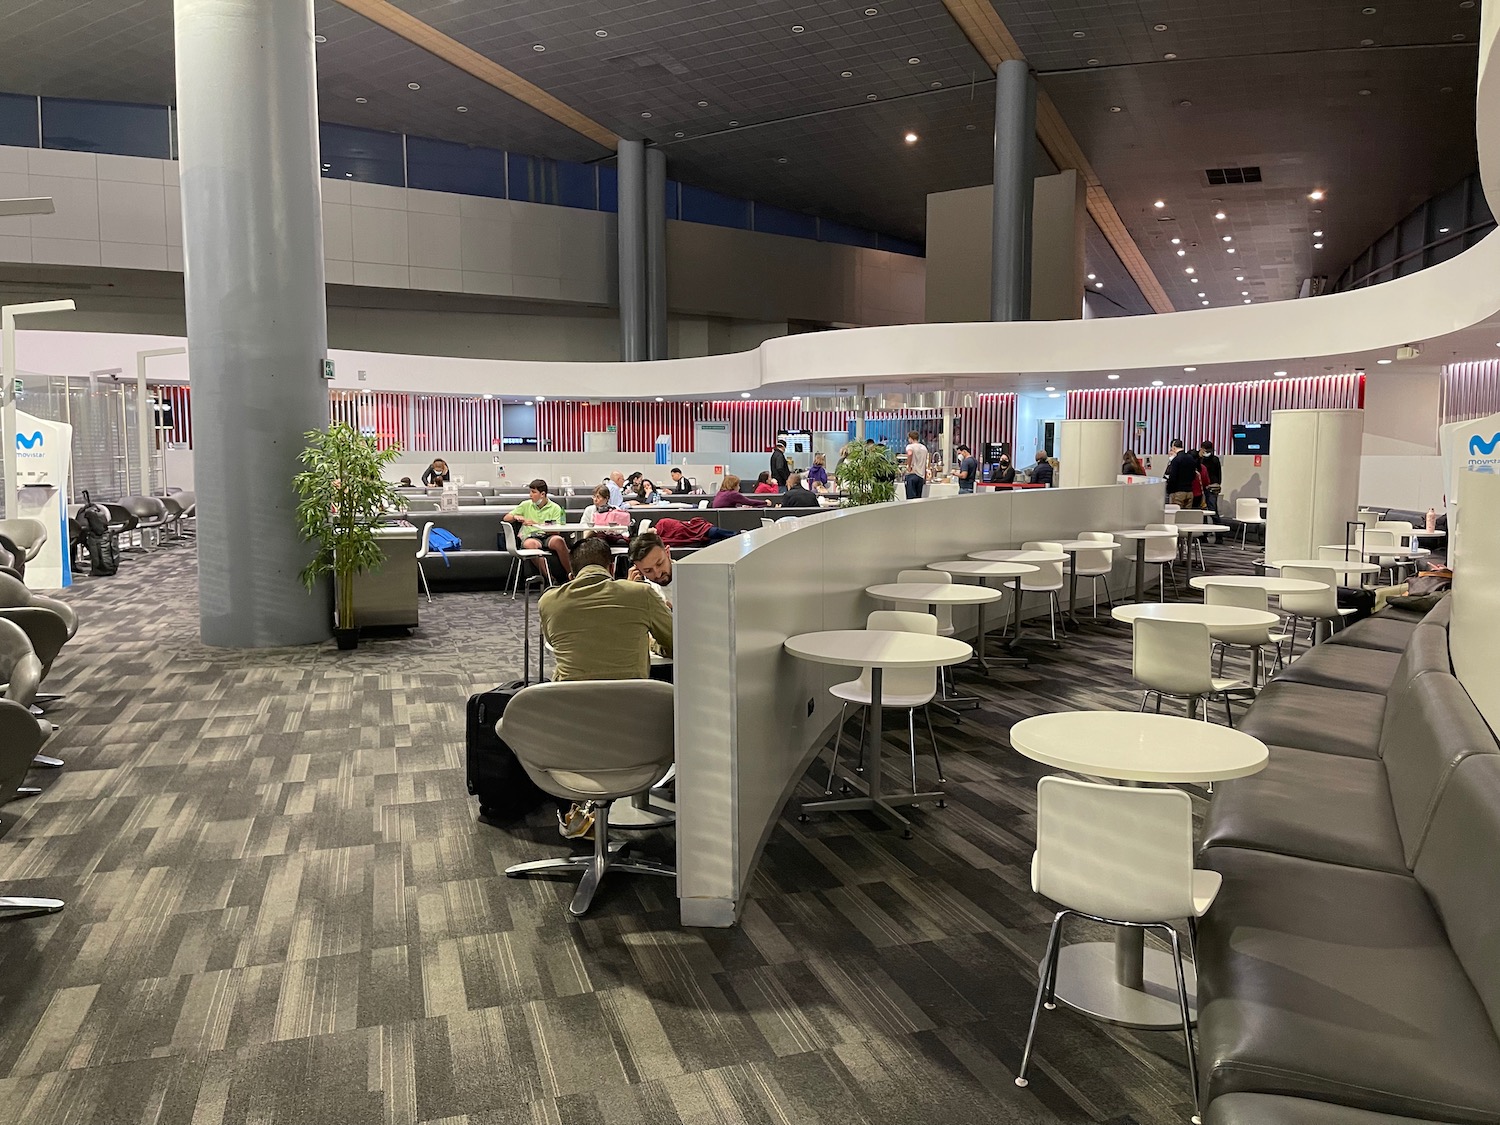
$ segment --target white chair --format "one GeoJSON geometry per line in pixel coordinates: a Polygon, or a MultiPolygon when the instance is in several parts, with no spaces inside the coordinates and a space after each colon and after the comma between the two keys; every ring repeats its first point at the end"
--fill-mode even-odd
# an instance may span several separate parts
{"type": "MultiPolygon", "coordinates": [[[[1286,634],[1272,633],[1269,625],[1220,628],[1214,646],[1219,656],[1219,674],[1222,675],[1224,655],[1231,646],[1248,648],[1254,661],[1251,688],[1255,689],[1265,678],[1263,664],[1264,648],[1269,645],[1275,649],[1277,669],[1282,665],[1281,645],[1289,638],[1286,634]]],[[[1268,593],[1257,587],[1210,585],[1204,589],[1204,604],[1230,606],[1268,612],[1268,593]]]]}
{"type": "Polygon", "coordinates": [[[1266,522],[1260,513],[1260,505],[1258,499],[1252,498],[1241,498],[1236,500],[1235,519],[1241,526],[1242,538],[1242,548],[1247,548],[1247,541],[1248,531],[1251,526],[1260,526],[1263,530],[1266,522]]]}
{"type": "MultiPolygon", "coordinates": [[[[913,792],[917,790],[917,774],[915,713],[919,708],[924,711],[939,782],[945,782],[938,747],[927,708],[936,694],[937,677],[934,667],[885,669],[882,680],[882,708],[907,711],[913,792]]],[[[853,704],[863,709],[858,770],[863,770],[865,734],[872,690],[870,669],[863,669],[858,679],[834,685],[829,692],[842,701],[840,721],[837,728],[826,791],[831,796],[839,756],[847,707],[853,704]]],[[[927,613],[882,610],[869,613],[866,629],[937,635],[937,618],[927,613]]],[[[881,747],[874,747],[871,753],[880,753],[881,747]]]]}
{"type": "MultiPolygon", "coordinates": [[[[897,583],[928,584],[953,584],[953,576],[947,572],[924,570],[904,570],[897,573],[897,583]]],[[[955,632],[952,614],[952,606],[947,604],[939,604],[931,608],[936,609],[937,635],[944,636],[953,636],[955,632]]],[[[943,666],[938,669],[939,683],[946,690],[947,667],[943,666]]]]}
{"type": "Polygon", "coordinates": [[[1354,613],[1355,609],[1341,609],[1337,603],[1337,577],[1334,569],[1322,567],[1283,567],[1281,577],[1319,582],[1323,588],[1311,593],[1284,593],[1280,595],[1280,609],[1289,616],[1290,649],[1286,658],[1289,662],[1295,656],[1297,641],[1297,628],[1303,618],[1310,622],[1312,644],[1317,644],[1325,622],[1331,634],[1334,623],[1342,624],[1345,618],[1354,613]]]}
{"type": "Polygon", "coordinates": [[[522,548],[518,544],[515,526],[512,522],[501,520],[507,554],[512,555],[511,582],[510,597],[515,598],[527,559],[538,559],[542,560],[547,585],[553,585],[550,563],[551,552],[541,548],[522,548]]]}
{"type": "Polygon", "coordinates": [[[429,536],[435,524],[426,522],[422,529],[419,546],[415,556],[417,561],[420,580],[428,601],[431,603],[432,599],[427,577],[425,573],[424,561],[430,555],[429,536]]]}
{"type": "Polygon", "coordinates": [[[1174,522],[1179,525],[1188,524],[1203,524],[1207,522],[1208,513],[1200,509],[1180,509],[1174,513],[1174,522]]]}
{"type": "Polygon", "coordinates": [[[1114,552],[1117,545],[1111,534],[1102,532],[1082,532],[1076,537],[1081,541],[1097,542],[1101,544],[1100,549],[1089,549],[1077,551],[1070,566],[1071,572],[1082,578],[1088,578],[1091,583],[1092,618],[1097,619],[1098,584],[1103,579],[1106,598],[1112,610],[1114,605],[1108,579],[1113,570],[1114,552]]]}
{"type": "MultiPolygon", "coordinates": [[[[1022,576],[1019,589],[1024,600],[1024,593],[1044,593],[1048,596],[1051,637],[1054,644],[1058,644],[1057,618],[1060,613],[1060,592],[1063,587],[1063,560],[1053,562],[1029,563],[1039,568],[1036,572],[1022,576]]],[[[1032,541],[1023,543],[1022,550],[1046,552],[1063,555],[1057,542],[1032,541]]]]}
{"type": "Polygon", "coordinates": [[[706,499],[704,500],[700,500],[697,506],[700,510],[708,509],[710,506],[710,501],[706,499]]]}
{"type": "Polygon", "coordinates": [[[1180,938],[1170,922],[1186,918],[1191,942],[1196,953],[1196,921],[1209,910],[1223,880],[1217,872],[1195,869],[1191,798],[1174,788],[1131,788],[1050,776],[1039,781],[1036,829],[1037,843],[1031,867],[1033,889],[1062,907],[1053,920],[1016,1085],[1025,1086],[1041,1008],[1054,1009],[1058,959],[1064,917],[1075,915],[1113,926],[1158,930],[1171,945],[1196,1120],[1201,1098],[1180,938]]]}
{"type": "Polygon", "coordinates": [[[653,521],[648,517],[639,521],[636,531],[637,535],[650,531],[653,525],[653,521]]]}
{"type": "Polygon", "coordinates": [[[1140,710],[1144,711],[1151,696],[1157,696],[1156,711],[1160,713],[1163,696],[1186,699],[1187,718],[1198,718],[1198,703],[1204,701],[1203,719],[1207,721],[1207,700],[1220,700],[1224,703],[1228,725],[1234,727],[1229,692],[1247,687],[1242,680],[1220,678],[1212,676],[1212,643],[1208,626],[1198,622],[1159,620],[1141,617],[1133,621],[1133,678],[1145,687],[1140,710]]]}
{"type": "Polygon", "coordinates": [[[1146,565],[1156,565],[1160,568],[1159,601],[1164,601],[1165,582],[1168,570],[1171,570],[1175,593],[1177,589],[1177,580],[1175,572],[1175,563],[1178,557],[1178,535],[1174,524],[1148,524],[1145,530],[1171,532],[1170,536],[1151,537],[1145,540],[1144,561],[1146,565]]]}

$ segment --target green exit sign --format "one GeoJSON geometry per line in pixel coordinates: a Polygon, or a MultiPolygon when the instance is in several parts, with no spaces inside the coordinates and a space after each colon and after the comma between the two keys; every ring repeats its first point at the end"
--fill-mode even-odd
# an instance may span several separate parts
{"type": "Polygon", "coordinates": [[[321,362],[320,372],[321,376],[324,380],[331,380],[335,379],[334,363],[331,359],[323,359],[321,362]]]}

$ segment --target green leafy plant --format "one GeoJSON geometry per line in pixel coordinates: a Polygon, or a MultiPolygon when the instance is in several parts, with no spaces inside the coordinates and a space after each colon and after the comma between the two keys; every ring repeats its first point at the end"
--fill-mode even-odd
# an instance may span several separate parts
{"type": "Polygon", "coordinates": [[[299,498],[297,513],[299,530],[305,540],[317,543],[317,552],[299,576],[310,592],[322,576],[332,575],[335,583],[336,623],[340,629],[354,629],[353,576],[380,568],[385,556],[375,532],[383,513],[404,508],[405,502],[385,479],[385,471],[401,453],[399,444],[380,450],[374,437],[367,437],[346,423],[333,423],[326,431],[311,430],[304,435],[308,444],[298,458],[305,467],[292,481],[299,498]]]}
{"type": "Polygon", "coordinates": [[[855,442],[847,446],[842,460],[835,471],[842,498],[842,506],[849,507],[870,505],[894,500],[898,468],[895,458],[883,445],[855,442]]]}

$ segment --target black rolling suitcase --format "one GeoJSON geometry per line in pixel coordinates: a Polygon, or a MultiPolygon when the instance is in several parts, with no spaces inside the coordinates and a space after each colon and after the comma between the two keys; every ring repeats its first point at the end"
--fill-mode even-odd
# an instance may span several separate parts
{"type": "MultiPolygon", "coordinates": [[[[481,816],[494,821],[513,821],[523,817],[547,800],[547,795],[532,781],[511,750],[496,732],[495,727],[510,699],[528,685],[529,677],[518,681],[511,681],[470,697],[466,709],[466,764],[468,793],[479,798],[481,816]]],[[[530,588],[528,584],[524,608],[524,632],[523,675],[529,673],[530,629],[530,588]]]]}

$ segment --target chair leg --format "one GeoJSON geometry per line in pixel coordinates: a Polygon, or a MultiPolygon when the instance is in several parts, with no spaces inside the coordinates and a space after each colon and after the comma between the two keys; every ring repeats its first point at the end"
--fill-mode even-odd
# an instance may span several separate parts
{"type": "MultiPolygon", "coordinates": [[[[1223,700],[1225,708],[1227,725],[1232,729],[1234,728],[1234,722],[1231,707],[1230,695],[1226,692],[1223,696],[1223,700]]],[[[1205,703],[1205,717],[1207,713],[1207,708],[1205,703]]]]}
{"type": "Polygon", "coordinates": [[[573,916],[580,917],[587,912],[600,883],[610,864],[608,849],[608,821],[610,802],[602,801],[596,804],[594,828],[594,854],[583,874],[580,884],[568,909],[573,916]]]}
{"type": "Polygon", "coordinates": [[[1145,712],[1147,704],[1154,692],[1149,689],[1143,692],[1141,704],[1139,710],[1141,712],[1145,712]]]}
{"type": "MultiPolygon", "coordinates": [[[[867,706],[862,708],[858,758],[855,773],[864,773],[865,748],[867,726],[869,715],[869,710],[867,706]]],[[[877,753],[879,748],[875,748],[877,753]]]]}
{"type": "Polygon", "coordinates": [[[1191,1023],[1191,1015],[1188,1002],[1180,939],[1175,929],[1170,926],[1164,926],[1171,942],[1182,1027],[1185,1039],[1186,1060],[1191,1083],[1193,1102],[1193,1122],[1200,1122],[1201,1106],[1196,1054],[1191,1023]]]}
{"type": "Polygon", "coordinates": [[[932,747],[937,776],[939,783],[946,783],[938,745],[933,727],[929,705],[924,708],[924,715],[927,726],[932,747]]]}
{"type": "Polygon", "coordinates": [[[1049,994],[1049,984],[1055,979],[1053,975],[1060,941],[1062,921],[1066,912],[1059,912],[1052,923],[1045,954],[1039,969],[1039,980],[1028,1032],[1019,1069],[1014,1082],[1019,1087],[1025,1087],[1029,1084],[1026,1075],[1029,1066],[1043,1001],[1049,994]]]}
{"type": "Polygon", "coordinates": [[[908,708],[908,727],[911,770],[912,793],[916,793],[918,784],[917,771],[917,764],[915,718],[915,708],[908,708]]]}
{"type": "Polygon", "coordinates": [[[833,793],[833,784],[836,773],[837,762],[840,754],[844,725],[846,717],[848,702],[844,701],[841,706],[840,719],[836,730],[832,756],[830,761],[829,774],[826,789],[826,795],[831,797],[833,793]]]}
{"type": "Polygon", "coordinates": [[[418,568],[422,586],[428,602],[432,603],[432,597],[425,570],[422,564],[422,560],[418,560],[418,568]]]}

